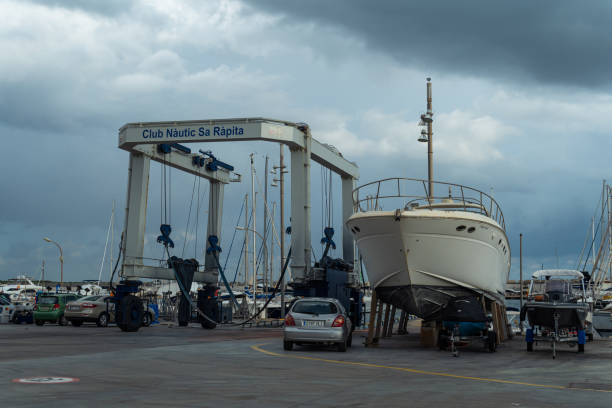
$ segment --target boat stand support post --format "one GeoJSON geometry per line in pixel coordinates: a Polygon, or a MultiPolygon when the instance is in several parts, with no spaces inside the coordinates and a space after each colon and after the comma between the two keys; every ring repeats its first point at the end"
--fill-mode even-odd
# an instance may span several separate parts
{"type": "Polygon", "coordinates": [[[500,315],[500,319],[501,325],[503,329],[502,337],[502,341],[504,341],[510,338],[511,338],[511,330],[510,330],[507,318],[506,309],[505,305],[501,304],[498,308],[500,315]]]}
{"type": "Polygon", "coordinates": [[[499,344],[507,338],[507,328],[506,321],[503,316],[505,308],[501,305],[495,301],[491,301],[491,309],[493,317],[493,322],[498,344],[499,344]]]}
{"type": "Polygon", "coordinates": [[[405,320],[407,320],[407,315],[406,311],[402,310],[400,316],[398,324],[398,328],[397,333],[398,335],[405,334],[404,325],[405,320]]]}
{"type": "Polygon", "coordinates": [[[378,303],[377,309],[378,311],[376,319],[376,328],[375,335],[373,340],[375,344],[378,344],[381,334],[381,330],[383,315],[383,308],[384,304],[382,300],[379,300],[378,303]]]}
{"type": "Polygon", "coordinates": [[[501,321],[499,311],[499,304],[496,303],[498,302],[493,302],[495,313],[496,326],[495,331],[497,334],[497,344],[501,343],[504,337],[503,338],[504,330],[504,326],[501,321]]]}
{"type": "Polygon", "coordinates": [[[389,321],[388,329],[386,332],[385,338],[386,337],[392,337],[393,332],[393,328],[395,321],[396,310],[396,306],[394,305],[391,310],[389,321]]]}
{"type": "Polygon", "coordinates": [[[382,338],[387,337],[387,334],[389,326],[389,322],[391,305],[390,304],[386,304],[385,312],[384,317],[383,323],[382,338]]]}
{"type": "Polygon", "coordinates": [[[508,339],[512,339],[514,334],[511,327],[510,322],[509,324],[506,308],[505,306],[502,306],[502,315],[504,323],[504,327],[506,328],[506,335],[508,339]]]}
{"type": "Polygon", "coordinates": [[[377,312],[377,306],[378,304],[376,292],[374,289],[372,292],[371,301],[369,321],[368,328],[368,334],[366,340],[365,346],[367,347],[373,345],[375,320],[377,312]]]}
{"type": "Polygon", "coordinates": [[[490,304],[490,311],[492,315],[493,322],[493,326],[496,334],[496,340],[499,345],[500,341],[500,327],[497,312],[497,304],[495,301],[491,301],[490,304]]]}

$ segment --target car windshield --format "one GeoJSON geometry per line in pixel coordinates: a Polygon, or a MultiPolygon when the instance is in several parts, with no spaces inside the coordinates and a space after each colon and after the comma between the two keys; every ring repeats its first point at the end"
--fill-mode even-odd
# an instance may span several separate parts
{"type": "Polygon", "coordinates": [[[58,303],[58,298],[54,296],[45,296],[39,298],[37,303],[40,304],[54,304],[58,303]]]}
{"type": "Polygon", "coordinates": [[[295,304],[292,311],[296,313],[311,314],[317,314],[315,315],[324,314],[333,314],[337,313],[337,309],[336,305],[330,302],[324,301],[300,301],[295,304]]]}
{"type": "Polygon", "coordinates": [[[4,297],[0,296],[0,304],[5,305],[10,305],[10,302],[5,299],[4,297]]]}

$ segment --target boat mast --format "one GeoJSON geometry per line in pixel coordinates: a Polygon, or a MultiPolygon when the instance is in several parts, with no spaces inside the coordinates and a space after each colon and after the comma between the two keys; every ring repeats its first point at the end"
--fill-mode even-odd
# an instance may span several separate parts
{"type": "MultiPolygon", "coordinates": [[[[284,214],[284,175],[285,171],[284,160],[284,145],[280,143],[280,152],[279,165],[280,175],[279,179],[280,189],[280,260],[280,272],[281,274],[285,260],[285,237],[284,214]]],[[[281,285],[281,318],[285,319],[285,279],[284,276],[281,285]]]]}
{"type": "Polygon", "coordinates": [[[430,120],[427,122],[428,134],[428,173],[429,193],[429,197],[433,199],[433,133],[432,126],[433,122],[432,101],[432,96],[431,79],[427,77],[427,114],[430,120]]]}
{"type": "Polygon", "coordinates": [[[249,233],[248,229],[249,225],[249,205],[248,201],[249,195],[245,193],[245,212],[244,231],[245,235],[244,262],[244,277],[243,286],[247,285],[248,281],[249,253],[249,233]]]}
{"type": "MultiPolygon", "coordinates": [[[[113,266],[113,257],[114,235],[115,213],[115,200],[113,200],[112,211],[111,215],[110,238],[109,268],[109,272],[110,272],[109,276],[112,276],[113,266]]],[[[100,283],[98,280],[98,285],[99,287],[100,283]]]]}
{"type": "Polygon", "coordinates": [[[251,182],[252,216],[253,225],[252,236],[253,240],[252,244],[253,250],[252,269],[253,277],[253,289],[252,287],[253,295],[253,313],[257,312],[256,290],[257,292],[256,263],[257,254],[256,249],[256,208],[255,185],[255,170],[253,156],[255,155],[252,153],[250,154],[251,170],[251,182]]]}
{"type": "Polygon", "coordinates": [[[265,161],[264,188],[264,213],[263,236],[264,240],[263,241],[264,268],[263,271],[263,291],[266,292],[267,291],[268,269],[269,262],[268,255],[268,233],[267,229],[268,217],[268,182],[269,162],[269,158],[266,154],[265,161]]]}
{"type": "Polygon", "coordinates": [[[428,142],[428,191],[427,193],[430,203],[433,197],[433,126],[432,95],[431,78],[427,77],[427,109],[426,113],[421,115],[421,119],[420,126],[426,126],[426,129],[422,129],[421,134],[418,140],[420,142],[428,142]]]}

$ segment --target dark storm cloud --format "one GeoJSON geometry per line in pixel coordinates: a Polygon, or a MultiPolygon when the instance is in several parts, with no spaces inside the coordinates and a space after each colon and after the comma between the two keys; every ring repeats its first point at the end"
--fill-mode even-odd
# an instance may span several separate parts
{"type": "Polygon", "coordinates": [[[609,34],[609,23],[612,19],[612,3],[601,1],[582,2],[550,0],[533,2],[527,1],[512,2],[466,1],[396,1],[346,0],[330,1],[320,0],[293,2],[279,0],[247,1],[255,8],[264,8],[266,12],[285,14],[287,24],[300,23],[307,21],[343,28],[360,38],[370,47],[390,55],[403,63],[411,64],[423,69],[497,78],[529,79],[548,84],[591,87],[610,82],[609,73],[612,69],[612,38],[609,34]]]}
{"type": "Polygon", "coordinates": [[[92,13],[109,16],[114,16],[120,14],[125,11],[130,9],[131,0],[106,0],[102,1],[80,0],[27,0],[31,3],[34,3],[49,7],[57,7],[75,10],[79,10],[92,13]]]}

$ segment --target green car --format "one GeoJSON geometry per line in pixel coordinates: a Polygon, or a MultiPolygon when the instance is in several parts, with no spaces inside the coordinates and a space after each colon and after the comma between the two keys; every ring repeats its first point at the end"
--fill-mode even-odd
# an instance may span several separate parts
{"type": "Polygon", "coordinates": [[[60,325],[67,325],[68,322],[64,315],[65,308],[67,303],[78,299],[80,296],[68,293],[57,293],[55,294],[45,294],[39,295],[35,306],[34,307],[33,317],[36,325],[41,326],[46,322],[58,323],[60,325]]]}

